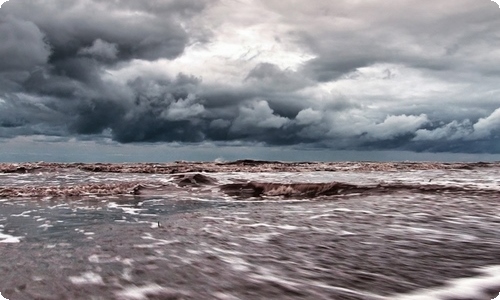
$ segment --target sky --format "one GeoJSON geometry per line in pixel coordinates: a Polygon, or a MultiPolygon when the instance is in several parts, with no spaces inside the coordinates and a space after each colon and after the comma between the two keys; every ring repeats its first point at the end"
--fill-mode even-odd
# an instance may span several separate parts
{"type": "Polygon", "coordinates": [[[377,0],[300,1],[258,0],[73,0],[11,0],[2,4],[0,14],[0,161],[53,160],[89,161],[198,160],[253,158],[284,160],[500,160],[500,11],[498,3],[488,0],[403,0],[392,2],[377,0]]]}

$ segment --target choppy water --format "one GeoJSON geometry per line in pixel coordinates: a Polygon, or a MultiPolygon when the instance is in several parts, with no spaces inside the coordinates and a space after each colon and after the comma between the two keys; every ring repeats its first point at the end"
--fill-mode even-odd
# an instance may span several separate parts
{"type": "Polygon", "coordinates": [[[280,172],[221,172],[208,174],[215,183],[179,186],[179,179],[169,174],[99,173],[67,168],[24,173],[0,173],[2,188],[18,196],[0,198],[0,293],[9,299],[233,299],[491,299],[500,292],[500,244],[499,167],[465,169],[409,170],[404,171],[280,172]],[[219,188],[224,185],[250,181],[281,183],[314,183],[341,182],[371,188],[360,192],[347,192],[313,198],[270,196],[244,198],[229,196],[219,188]],[[45,195],[47,187],[84,190],[77,196],[45,195]],[[92,194],[89,185],[104,185],[117,194],[92,194]],[[406,187],[380,192],[377,187],[381,184],[406,187]],[[127,189],[137,185],[145,186],[140,193],[128,193],[127,189]],[[418,190],[424,186],[440,188],[430,190],[418,190]],[[26,190],[40,193],[26,197],[26,190]]]}

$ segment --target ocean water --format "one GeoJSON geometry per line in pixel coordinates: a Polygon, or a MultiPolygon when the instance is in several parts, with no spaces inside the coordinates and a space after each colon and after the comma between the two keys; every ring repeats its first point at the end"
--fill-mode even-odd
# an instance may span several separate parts
{"type": "Polygon", "coordinates": [[[254,163],[249,161],[232,164],[205,164],[183,163],[159,165],[5,164],[0,167],[0,294],[9,299],[367,299],[492,299],[500,293],[500,208],[498,204],[500,188],[499,166],[495,164],[395,164],[373,163],[300,164],[254,163]]]}

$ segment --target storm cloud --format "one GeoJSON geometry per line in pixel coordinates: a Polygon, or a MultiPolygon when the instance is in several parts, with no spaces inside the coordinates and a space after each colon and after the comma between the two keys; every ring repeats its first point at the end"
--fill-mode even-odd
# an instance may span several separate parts
{"type": "Polygon", "coordinates": [[[3,4],[0,11],[0,137],[6,139],[31,135],[89,140],[106,138],[121,143],[161,142],[275,145],[305,145],[309,147],[348,150],[402,150],[435,152],[500,153],[500,90],[498,84],[500,77],[500,8],[490,0],[435,0],[386,2],[382,1],[359,1],[197,0],[112,1],[98,0],[12,0],[3,4]]]}

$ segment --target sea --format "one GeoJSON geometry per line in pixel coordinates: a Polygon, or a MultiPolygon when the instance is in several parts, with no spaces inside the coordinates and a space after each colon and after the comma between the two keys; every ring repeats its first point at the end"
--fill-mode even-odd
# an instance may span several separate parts
{"type": "Polygon", "coordinates": [[[292,162],[242,160],[230,162],[190,162],[113,164],[109,163],[0,163],[0,294],[7,299],[370,299],[448,299],[492,299],[500,294],[500,163],[374,162],[292,162]]]}

